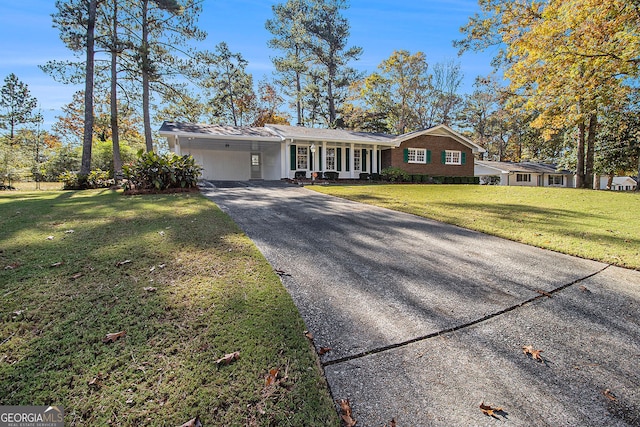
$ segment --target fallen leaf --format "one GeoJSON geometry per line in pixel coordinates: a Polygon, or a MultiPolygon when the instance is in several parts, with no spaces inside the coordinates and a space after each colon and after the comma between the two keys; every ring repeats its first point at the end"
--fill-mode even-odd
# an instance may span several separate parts
{"type": "Polygon", "coordinates": [[[55,238],[53,237],[55,236],[51,235],[47,237],[46,240],[52,240],[55,238]]]}
{"type": "Polygon", "coordinates": [[[11,264],[10,264],[4,267],[4,270],[12,270],[20,266],[20,264],[16,262],[11,264]]]}
{"type": "Polygon", "coordinates": [[[52,264],[49,266],[53,268],[58,267],[64,264],[63,262],[57,262],[52,264]]]}
{"type": "Polygon", "coordinates": [[[613,392],[609,389],[605,389],[603,392],[603,395],[609,399],[616,402],[617,398],[613,392]]]}
{"type": "Polygon", "coordinates": [[[589,293],[591,292],[586,286],[582,285],[579,288],[582,292],[589,293]]]}
{"type": "MultiPolygon", "coordinates": [[[[397,425],[395,419],[393,418],[390,422],[388,427],[397,427],[397,425]]],[[[387,427],[386,423],[384,427],[387,427]]]]}
{"type": "Polygon", "coordinates": [[[535,290],[536,292],[540,294],[549,297],[547,298],[552,298],[552,295],[549,293],[545,291],[541,290],[535,290]]]}
{"type": "Polygon", "coordinates": [[[148,292],[154,292],[158,289],[154,287],[144,287],[143,289],[148,292]]]}
{"type": "Polygon", "coordinates": [[[125,336],[126,335],[126,331],[119,331],[121,332],[107,334],[103,340],[101,341],[104,343],[114,342],[120,338],[125,336]]]}
{"type": "Polygon", "coordinates": [[[338,402],[340,406],[341,410],[341,417],[344,423],[345,427],[351,427],[356,426],[357,422],[352,416],[352,411],[350,405],[349,399],[340,399],[338,402]]]}
{"type": "Polygon", "coordinates": [[[156,267],[154,266],[152,266],[149,271],[152,272],[154,271],[156,267]]]}
{"type": "Polygon", "coordinates": [[[160,231],[158,234],[161,236],[164,236],[165,234],[165,232],[164,231],[160,231]]]}
{"type": "Polygon", "coordinates": [[[68,234],[74,233],[74,230],[72,229],[68,229],[70,230],[66,230],[65,233],[68,234]]]}
{"type": "Polygon", "coordinates": [[[483,401],[479,406],[483,414],[496,418],[498,418],[499,413],[503,412],[503,410],[500,406],[499,408],[494,408],[489,405],[485,405],[483,401]]]}
{"type": "Polygon", "coordinates": [[[522,346],[523,352],[525,354],[530,354],[534,360],[539,360],[540,362],[544,362],[544,361],[540,354],[544,350],[540,350],[534,349],[533,345],[522,346]]]}
{"type": "Polygon", "coordinates": [[[196,416],[196,417],[188,421],[180,426],[181,427],[203,427],[203,425],[199,418],[199,416],[196,416]]]}
{"type": "Polygon", "coordinates": [[[311,341],[315,340],[314,339],[313,335],[308,331],[306,329],[304,332],[305,337],[311,341]]]}
{"type": "Polygon", "coordinates": [[[102,383],[103,378],[104,380],[102,373],[98,373],[98,375],[91,380],[88,384],[89,387],[97,388],[101,387],[102,383]]]}
{"type": "Polygon", "coordinates": [[[117,267],[133,262],[129,259],[126,260],[117,262],[115,265],[117,267]]]}
{"type": "Polygon", "coordinates": [[[75,280],[83,276],[83,273],[79,272],[71,276],[71,279],[74,280],[75,280]]]}
{"type": "Polygon", "coordinates": [[[158,267],[162,269],[163,268],[165,268],[166,264],[159,264],[158,267]]]}
{"type": "Polygon", "coordinates": [[[217,360],[216,363],[219,367],[221,363],[222,364],[227,365],[238,359],[239,359],[240,352],[236,350],[236,352],[225,354],[225,356],[217,360]]]}
{"type": "Polygon", "coordinates": [[[268,387],[274,384],[277,380],[279,372],[279,369],[275,368],[270,370],[265,380],[265,386],[268,387]]]}
{"type": "Polygon", "coordinates": [[[332,348],[326,347],[322,347],[318,350],[318,354],[321,356],[332,350],[332,348]]]}

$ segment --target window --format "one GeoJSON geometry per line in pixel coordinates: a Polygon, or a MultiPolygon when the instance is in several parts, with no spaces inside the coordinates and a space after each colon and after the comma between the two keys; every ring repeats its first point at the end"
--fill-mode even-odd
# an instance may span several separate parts
{"type": "Polygon", "coordinates": [[[408,163],[425,163],[427,162],[426,149],[412,148],[408,148],[408,163]]]}
{"type": "Polygon", "coordinates": [[[337,170],[336,169],[336,148],[334,147],[327,147],[326,152],[326,170],[333,171],[337,170]]]}
{"type": "Polygon", "coordinates": [[[516,174],[516,182],[531,182],[531,174],[523,174],[520,173],[516,174]]]}
{"type": "Polygon", "coordinates": [[[308,169],[308,147],[302,147],[298,146],[297,148],[297,152],[296,161],[297,169],[301,170],[305,170],[308,169]]]}
{"type": "Polygon", "coordinates": [[[354,172],[355,171],[360,171],[361,169],[361,150],[357,149],[353,150],[354,172]]]}
{"type": "Polygon", "coordinates": [[[562,175],[549,175],[548,178],[548,185],[551,186],[560,186],[564,185],[564,180],[562,175]]]}
{"type": "Polygon", "coordinates": [[[462,164],[461,159],[461,152],[459,151],[447,150],[445,152],[445,164],[456,165],[460,165],[462,164]]]}

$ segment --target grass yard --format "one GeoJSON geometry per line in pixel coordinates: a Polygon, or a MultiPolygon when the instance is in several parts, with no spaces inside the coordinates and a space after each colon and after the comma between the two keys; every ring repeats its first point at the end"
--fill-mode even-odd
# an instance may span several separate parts
{"type": "Polygon", "coordinates": [[[336,185],[332,186],[307,186],[316,191],[425,217],[559,252],[640,270],[640,194],[587,190],[552,188],[460,185],[336,185]]]}
{"type": "Polygon", "coordinates": [[[62,405],[65,410],[65,425],[178,426],[199,414],[204,426],[302,426],[339,426],[339,421],[313,351],[303,333],[305,326],[281,281],[254,245],[221,210],[198,194],[127,196],[110,190],[80,191],[1,192],[0,196],[0,405],[62,405]],[[216,364],[217,359],[239,350],[239,358],[228,364],[216,364]],[[107,334],[126,331],[126,335],[110,343],[102,342],[107,334]],[[265,379],[271,369],[279,370],[268,385],[265,379]]]}

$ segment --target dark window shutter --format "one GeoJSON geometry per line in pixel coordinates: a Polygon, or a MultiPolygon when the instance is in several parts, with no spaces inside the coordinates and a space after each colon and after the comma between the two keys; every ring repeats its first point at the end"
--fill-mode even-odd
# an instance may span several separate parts
{"type": "Polygon", "coordinates": [[[442,151],[441,154],[441,162],[442,164],[446,164],[446,151],[442,151]]]}
{"type": "Polygon", "coordinates": [[[342,171],[342,149],[343,148],[339,147],[337,148],[336,149],[336,165],[337,171],[342,171]]]}
{"type": "Polygon", "coordinates": [[[405,148],[403,151],[403,157],[404,163],[408,163],[408,156],[409,151],[408,148],[405,148]]]}
{"type": "Polygon", "coordinates": [[[366,149],[362,149],[361,167],[361,171],[364,172],[366,172],[367,164],[367,151],[366,149]]]}
{"type": "Polygon", "coordinates": [[[431,163],[431,150],[427,150],[426,153],[426,163],[431,163]]]}
{"type": "Polygon", "coordinates": [[[290,148],[290,170],[294,171],[294,170],[298,169],[296,167],[297,163],[296,159],[297,155],[297,149],[296,145],[291,145],[290,148]]]}
{"type": "Polygon", "coordinates": [[[461,154],[461,164],[464,165],[466,164],[466,154],[467,153],[463,152],[461,154]]]}
{"type": "Polygon", "coordinates": [[[318,160],[319,164],[318,166],[318,170],[321,171],[323,170],[322,159],[323,161],[322,148],[323,147],[318,147],[318,160]]]}
{"type": "Polygon", "coordinates": [[[348,148],[345,148],[345,171],[350,171],[350,148],[346,147],[348,148]]]}

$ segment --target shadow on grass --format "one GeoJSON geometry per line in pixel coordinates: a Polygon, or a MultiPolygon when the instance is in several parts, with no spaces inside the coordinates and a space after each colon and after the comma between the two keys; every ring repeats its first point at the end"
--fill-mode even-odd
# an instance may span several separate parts
{"type": "Polygon", "coordinates": [[[247,238],[227,216],[199,195],[154,195],[125,197],[110,191],[90,191],[19,195],[11,201],[2,200],[2,209],[15,214],[3,218],[0,239],[0,293],[0,405],[57,404],[64,406],[68,425],[179,425],[197,414],[211,425],[279,424],[284,423],[319,425],[337,424],[332,404],[315,368],[315,360],[302,333],[305,327],[296,309],[274,272],[247,238]],[[274,367],[288,373],[276,390],[265,390],[264,375],[274,367]],[[242,357],[233,365],[217,367],[215,360],[232,351],[240,351],[242,357]],[[126,331],[126,336],[110,345],[101,342],[107,333],[126,331]]]}

